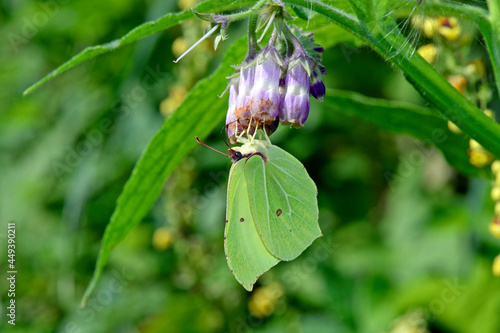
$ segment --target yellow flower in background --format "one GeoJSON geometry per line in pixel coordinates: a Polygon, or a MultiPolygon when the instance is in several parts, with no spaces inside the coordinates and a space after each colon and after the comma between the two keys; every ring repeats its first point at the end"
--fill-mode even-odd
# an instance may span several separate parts
{"type": "Polygon", "coordinates": [[[461,27],[457,18],[453,17],[444,17],[442,16],[437,18],[420,16],[414,16],[411,20],[412,26],[422,31],[427,38],[433,38],[437,35],[440,35],[449,41],[455,41],[459,39],[462,35],[462,31],[461,27]]]}
{"type": "Polygon", "coordinates": [[[436,19],[431,17],[427,17],[418,15],[414,15],[411,19],[411,25],[416,29],[423,31],[424,35],[428,38],[433,38],[438,29],[438,23],[436,19]]]}
{"type": "Polygon", "coordinates": [[[477,59],[472,61],[471,61],[465,66],[464,73],[466,75],[473,78],[478,79],[484,76],[486,72],[485,65],[484,67],[484,63],[481,59],[477,59]]]}
{"type": "Polygon", "coordinates": [[[170,116],[182,102],[187,94],[187,90],[183,87],[178,85],[172,85],[169,89],[169,93],[168,97],[161,102],[160,107],[160,112],[165,116],[170,116]]]}
{"type": "Polygon", "coordinates": [[[457,90],[461,93],[463,94],[465,91],[467,84],[467,80],[465,76],[461,75],[450,75],[447,79],[448,82],[457,90]]]}
{"type": "Polygon", "coordinates": [[[441,36],[450,41],[455,41],[461,36],[462,32],[460,25],[456,17],[439,17],[437,20],[438,31],[441,36]]]}
{"type": "Polygon", "coordinates": [[[481,146],[476,140],[470,139],[469,142],[469,151],[468,149],[470,163],[474,166],[480,168],[485,166],[492,162],[494,160],[494,156],[488,151],[481,146]]]}
{"type": "Polygon", "coordinates": [[[173,233],[171,229],[164,227],[160,227],[154,231],[152,242],[154,248],[159,251],[163,251],[166,250],[172,246],[174,239],[173,233]]]}
{"type": "Polygon", "coordinates": [[[251,315],[255,317],[260,318],[267,317],[274,313],[276,304],[278,300],[282,298],[284,293],[284,289],[282,285],[275,282],[267,286],[261,287],[254,291],[251,296],[248,304],[248,308],[251,315]]]}
{"type": "Polygon", "coordinates": [[[461,134],[462,132],[460,128],[454,123],[450,121],[448,121],[447,124],[448,128],[452,133],[457,134],[461,134]]]}
{"type": "Polygon", "coordinates": [[[197,3],[197,1],[195,0],[178,0],[178,7],[182,10],[190,9],[190,8],[194,7],[197,3]]]}
{"type": "Polygon", "coordinates": [[[438,51],[437,47],[433,44],[432,43],[423,46],[419,48],[417,52],[419,53],[419,55],[423,57],[428,63],[433,64],[436,62],[438,55],[438,51]]]}
{"type": "Polygon", "coordinates": [[[422,29],[426,37],[431,38],[433,38],[438,30],[438,22],[436,19],[432,18],[425,18],[423,22],[422,29]]]}
{"type": "Polygon", "coordinates": [[[500,187],[496,186],[494,186],[491,191],[491,196],[492,200],[496,202],[496,201],[500,201],[500,187]]]}
{"type": "Polygon", "coordinates": [[[190,44],[184,37],[177,37],[172,44],[172,51],[173,55],[177,58],[179,57],[189,48],[190,44]]]}
{"type": "MultiPolygon", "coordinates": [[[[500,239],[500,215],[495,215],[492,220],[489,226],[489,230],[490,232],[495,238],[500,239]]],[[[498,205],[498,202],[497,205],[495,207],[498,205]]]]}
{"type": "Polygon", "coordinates": [[[489,118],[494,119],[494,112],[492,110],[486,109],[485,111],[484,109],[484,114],[489,117],[489,118]]]}
{"type": "Polygon", "coordinates": [[[491,168],[491,170],[494,175],[496,175],[500,173],[500,160],[496,160],[492,163],[491,168]]]}
{"type": "Polygon", "coordinates": [[[500,216],[500,202],[498,202],[495,204],[494,213],[495,211],[495,216],[500,216]]]}
{"type": "Polygon", "coordinates": [[[490,163],[493,156],[487,151],[486,150],[478,151],[469,150],[469,162],[474,166],[480,168],[484,167],[490,163]]]}
{"type": "Polygon", "coordinates": [[[494,259],[492,267],[493,275],[499,277],[500,277],[500,255],[499,255],[494,259]]]}

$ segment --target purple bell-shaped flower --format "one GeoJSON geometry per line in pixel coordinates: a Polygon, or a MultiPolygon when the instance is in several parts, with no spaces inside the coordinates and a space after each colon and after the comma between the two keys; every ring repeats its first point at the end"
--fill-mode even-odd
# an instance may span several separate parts
{"type": "Polygon", "coordinates": [[[258,124],[262,123],[267,124],[273,121],[278,115],[278,111],[280,100],[279,86],[281,61],[279,54],[274,46],[268,46],[261,51],[257,57],[254,84],[252,92],[251,109],[252,116],[256,120],[258,124]]]}
{"type": "Polygon", "coordinates": [[[310,88],[310,82],[309,73],[305,66],[307,66],[305,55],[301,54],[296,56],[292,56],[285,79],[285,83],[282,101],[280,102],[279,115],[282,125],[290,125],[294,127],[302,127],[307,119],[309,112],[310,102],[309,98],[310,88]]]}
{"type": "Polygon", "coordinates": [[[226,134],[231,143],[236,143],[236,134],[239,128],[238,127],[239,125],[237,121],[235,116],[235,112],[238,95],[238,79],[234,79],[230,82],[229,91],[229,95],[228,110],[226,118],[226,134]]]}
{"type": "Polygon", "coordinates": [[[265,129],[269,135],[277,128],[277,120],[280,101],[279,81],[280,83],[281,60],[280,55],[274,46],[268,46],[261,51],[253,61],[248,61],[240,66],[240,73],[238,82],[230,83],[230,92],[228,113],[226,119],[227,133],[228,137],[232,143],[236,143],[236,135],[253,135],[257,129],[265,129]]]}

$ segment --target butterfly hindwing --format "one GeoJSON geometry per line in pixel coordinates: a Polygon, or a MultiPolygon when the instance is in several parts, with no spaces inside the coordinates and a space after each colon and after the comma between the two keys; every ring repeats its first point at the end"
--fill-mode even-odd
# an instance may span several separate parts
{"type": "Polygon", "coordinates": [[[302,253],[314,240],[322,235],[318,223],[317,189],[314,183],[301,163],[290,154],[275,146],[270,146],[267,152],[267,162],[259,155],[251,156],[245,165],[245,173],[246,185],[250,202],[250,208],[258,232],[264,244],[270,253],[282,260],[292,260],[302,253]]]}
{"type": "Polygon", "coordinates": [[[228,188],[226,219],[224,246],[228,265],[238,282],[243,285],[246,290],[251,291],[256,280],[264,273],[279,262],[280,260],[271,254],[264,245],[258,233],[251,213],[248,195],[246,180],[244,174],[246,159],[242,159],[233,165],[230,172],[228,188]]]}

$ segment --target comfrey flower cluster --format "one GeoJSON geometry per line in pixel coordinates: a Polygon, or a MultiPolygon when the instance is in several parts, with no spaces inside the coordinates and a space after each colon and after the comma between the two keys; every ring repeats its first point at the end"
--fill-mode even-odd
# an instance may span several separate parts
{"type": "Polygon", "coordinates": [[[228,84],[229,96],[229,105],[226,120],[226,133],[228,138],[232,143],[236,143],[238,138],[253,135],[257,129],[263,129],[269,135],[275,131],[280,123],[298,128],[303,126],[308,117],[310,105],[310,95],[321,101],[325,94],[325,87],[322,78],[326,73],[324,68],[320,65],[323,48],[314,42],[313,33],[304,33],[301,29],[293,27],[291,29],[283,23],[281,34],[276,27],[267,46],[255,55],[248,55],[244,62],[237,67],[238,71],[228,84]]]}
{"type": "MultiPolygon", "coordinates": [[[[324,48],[315,43],[313,34],[286,23],[293,19],[286,11],[284,5],[278,0],[268,0],[268,4],[261,8],[249,10],[248,51],[244,61],[236,67],[237,71],[230,79],[227,90],[229,90],[229,106],[226,119],[226,133],[229,140],[235,143],[255,134],[258,129],[264,130],[267,135],[272,134],[280,124],[299,128],[303,126],[309,114],[310,95],[322,102],[325,94],[325,86],[322,80],[326,73],[324,67],[320,65],[324,48]],[[267,45],[261,49],[259,44],[272,24],[275,24],[267,45]],[[261,38],[257,41],[256,32],[263,30],[261,38]],[[258,21],[250,16],[258,16],[258,21]]],[[[245,17],[245,13],[222,15],[197,13],[193,11],[196,16],[209,22],[206,34],[174,62],[178,61],[200,43],[218,30],[219,34],[214,40],[214,47],[227,38],[227,30],[230,23],[245,17]]],[[[257,6],[266,1],[260,0],[257,6]]]]}

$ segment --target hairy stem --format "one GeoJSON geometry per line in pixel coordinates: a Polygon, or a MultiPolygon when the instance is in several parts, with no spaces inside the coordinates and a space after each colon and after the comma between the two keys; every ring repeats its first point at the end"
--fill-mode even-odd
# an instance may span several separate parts
{"type": "Polygon", "coordinates": [[[477,141],[496,156],[500,158],[500,126],[489,118],[456,90],[429,64],[415,52],[412,52],[411,47],[404,37],[396,31],[376,31],[370,32],[362,30],[356,20],[346,13],[320,2],[301,0],[285,0],[286,3],[308,8],[332,20],[363,40],[375,50],[402,70],[408,79],[428,102],[448,119],[457,124],[464,132],[477,141]],[[400,52],[393,53],[394,48],[400,52]]]}

